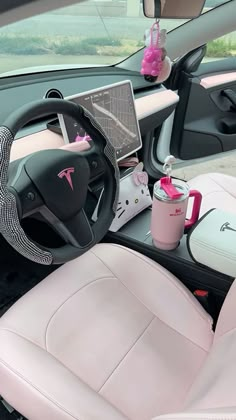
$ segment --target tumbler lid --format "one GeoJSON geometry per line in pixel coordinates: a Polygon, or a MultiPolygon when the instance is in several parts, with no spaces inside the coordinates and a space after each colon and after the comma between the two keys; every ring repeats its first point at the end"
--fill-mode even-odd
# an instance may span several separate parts
{"type": "Polygon", "coordinates": [[[172,181],[171,174],[172,170],[172,166],[176,160],[173,155],[170,155],[165,158],[165,162],[163,166],[163,170],[166,175],[165,177],[161,178],[159,182],[154,185],[154,197],[159,200],[173,203],[174,202],[182,202],[188,197],[189,193],[189,189],[187,184],[177,180],[174,180],[174,184],[172,181]]]}
{"type": "Polygon", "coordinates": [[[181,202],[185,200],[189,195],[189,189],[188,185],[183,183],[183,184],[178,182],[178,180],[174,180],[172,183],[172,179],[168,177],[163,178],[154,184],[154,197],[159,200],[162,201],[173,203],[174,202],[181,202]]]}

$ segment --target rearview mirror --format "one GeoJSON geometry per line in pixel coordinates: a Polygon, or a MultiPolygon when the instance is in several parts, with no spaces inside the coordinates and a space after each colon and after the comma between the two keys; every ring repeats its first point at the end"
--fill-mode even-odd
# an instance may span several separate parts
{"type": "Polygon", "coordinates": [[[143,0],[143,7],[144,15],[149,18],[161,18],[182,19],[190,19],[197,18],[202,12],[206,0],[143,0]]]}

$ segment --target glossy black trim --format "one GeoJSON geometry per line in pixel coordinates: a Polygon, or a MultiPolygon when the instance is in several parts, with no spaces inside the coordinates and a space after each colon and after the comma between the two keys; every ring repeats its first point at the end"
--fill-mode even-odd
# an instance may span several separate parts
{"type": "Polygon", "coordinates": [[[150,245],[118,232],[114,233],[109,232],[106,236],[104,241],[110,243],[116,243],[134,250],[144,255],[158,263],[169,271],[179,279],[191,290],[200,289],[206,289],[220,296],[225,297],[234,280],[234,278],[195,263],[194,261],[184,261],[171,251],[162,251],[150,245]]]}
{"type": "Polygon", "coordinates": [[[35,0],[12,0],[4,1],[2,0],[0,3],[0,13],[3,13],[8,11],[19,7],[33,2],[35,0]]]}
{"type": "Polygon", "coordinates": [[[231,57],[227,58],[222,59],[224,60],[219,60],[216,58],[215,60],[205,63],[201,63],[201,64],[197,70],[193,73],[191,74],[195,77],[201,77],[199,76],[218,74],[225,73],[233,71],[235,71],[236,62],[236,58],[234,57],[231,57]]]}

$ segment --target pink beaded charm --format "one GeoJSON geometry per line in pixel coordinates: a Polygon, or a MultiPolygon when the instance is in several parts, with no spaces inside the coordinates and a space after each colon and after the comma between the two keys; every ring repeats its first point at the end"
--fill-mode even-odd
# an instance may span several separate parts
{"type": "Polygon", "coordinates": [[[149,75],[155,77],[159,76],[160,72],[161,72],[163,63],[162,58],[162,49],[160,46],[160,31],[159,22],[155,22],[152,26],[150,31],[151,37],[150,46],[144,49],[144,56],[142,62],[141,74],[144,75],[149,75]],[[156,29],[156,33],[157,31],[155,38],[153,35],[153,31],[156,29]]]}

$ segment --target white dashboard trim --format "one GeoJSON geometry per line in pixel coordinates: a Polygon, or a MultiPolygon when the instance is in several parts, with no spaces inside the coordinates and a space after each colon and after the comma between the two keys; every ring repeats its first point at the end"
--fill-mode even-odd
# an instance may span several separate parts
{"type": "Polygon", "coordinates": [[[36,133],[20,138],[13,142],[11,150],[10,161],[13,161],[26,156],[32,153],[42,150],[53,149],[57,149],[64,146],[64,141],[62,136],[58,134],[54,133],[46,129],[36,133]]]}
{"type": "Polygon", "coordinates": [[[209,89],[215,87],[220,86],[224,84],[236,81],[236,72],[230,72],[232,73],[217,74],[219,75],[209,76],[205,77],[201,79],[200,84],[200,85],[206,89],[209,89]]]}
{"type": "Polygon", "coordinates": [[[143,119],[168,107],[177,104],[179,100],[179,96],[173,91],[164,89],[166,90],[161,90],[161,91],[147,96],[135,99],[135,103],[137,116],[139,120],[143,119]]]}

